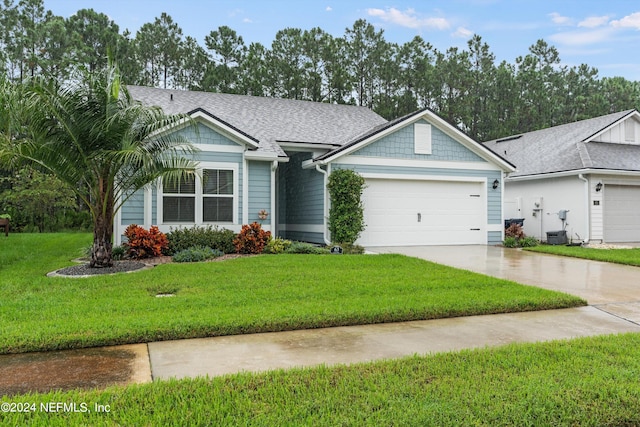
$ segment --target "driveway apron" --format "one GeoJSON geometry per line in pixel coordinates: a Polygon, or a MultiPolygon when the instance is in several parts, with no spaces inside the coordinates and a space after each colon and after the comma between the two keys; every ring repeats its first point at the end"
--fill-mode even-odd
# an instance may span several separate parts
{"type": "Polygon", "coordinates": [[[563,292],[582,297],[592,306],[640,324],[640,267],[636,267],[574,258],[557,256],[495,246],[471,245],[464,246],[379,247],[371,250],[377,253],[397,253],[420,258],[442,264],[534,286],[563,292]]]}

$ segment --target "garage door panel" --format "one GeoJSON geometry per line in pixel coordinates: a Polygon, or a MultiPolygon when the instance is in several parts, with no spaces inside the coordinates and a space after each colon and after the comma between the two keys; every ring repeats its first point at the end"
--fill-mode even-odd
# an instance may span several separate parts
{"type": "Polygon", "coordinates": [[[640,241],[640,186],[611,185],[607,184],[604,190],[604,239],[608,242],[635,242],[640,241]]]}
{"type": "Polygon", "coordinates": [[[460,244],[486,244],[485,221],[485,199],[481,195],[482,184],[477,182],[417,181],[369,179],[363,195],[366,228],[358,242],[366,246],[395,245],[460,244]]]}

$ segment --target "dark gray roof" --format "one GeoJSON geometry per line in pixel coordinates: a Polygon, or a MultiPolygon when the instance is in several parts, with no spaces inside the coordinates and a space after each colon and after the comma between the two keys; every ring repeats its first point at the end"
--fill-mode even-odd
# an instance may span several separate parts
{"type": "Polygon", "coordinates": [[[367,108],[363,107],[273,98],[156,88],[137,86],[127,86],[131,96],[146,105],[160,106],[167,114],[188,113],[200,110],[234,128],[259,143],[258,151],[275,153],[280,156],[286,156],[276,141],[333,144],[343,144],[374,127],[386,123],[386,120],[367,108]]]}
{"type": "Polygon", "coordinates": [[[637,111],[628,110],[620,112],[513,136],[485,142],[486,146],[515,165],[518,169],[509,175],[512,177],[523,176],[585,169],[640,170],[640,146],[636,145],[589,141],[597,134],[637,111]]]}

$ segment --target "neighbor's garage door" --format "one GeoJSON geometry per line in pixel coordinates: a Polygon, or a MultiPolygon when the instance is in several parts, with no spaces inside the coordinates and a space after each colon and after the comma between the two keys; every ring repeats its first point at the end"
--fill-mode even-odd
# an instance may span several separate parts
{"type": "Polygon", "coordinates": [[[482,182],[420,181],[377,179],[367,179],[363,194],[364,216],[366,228],[357,242],[364,246],[433,245],[466,244],[486,244],[485,220],[486,204],[482,182]]]}
{"type": "Polygon", "coordinates": [[[604,240],[607,242],[640,242],[640,186],[611,185],[607,184],[604,189],[604,240]]]}

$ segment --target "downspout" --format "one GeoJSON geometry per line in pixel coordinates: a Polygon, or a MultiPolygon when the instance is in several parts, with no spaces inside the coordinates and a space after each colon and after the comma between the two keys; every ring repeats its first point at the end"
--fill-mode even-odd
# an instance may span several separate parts
{"type": "Polygon", "coordinates": [[[582,175],[584,174],[579,174],[577,178],[585,182],[584,190],[585,204],[586,209],[585,210],[585,214],[586,234],[583,243],[589,243],[590,237],[590,231],[591,227],[590,220],[590,212],[589,189],[589,181],[582,175]]]}
{"type": "Polygon", "coordinates": [[[323,201],[324,208],[323,217],[323,240],[328,247],[331,243],[328,234],[328,226],[327,224],[329,207],[328,204],[327,192],[328,178],[328,172],[320,168],[320,164],[316,164],[315,169],[323,175],[323,196],[324,194],[323,201]]]}

